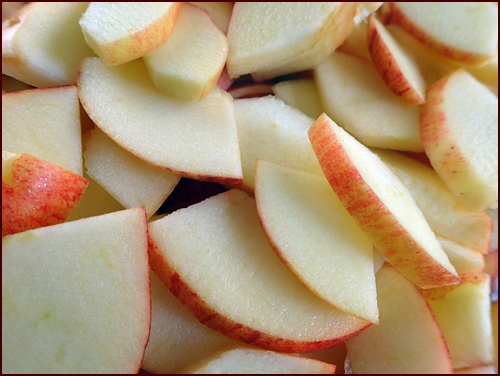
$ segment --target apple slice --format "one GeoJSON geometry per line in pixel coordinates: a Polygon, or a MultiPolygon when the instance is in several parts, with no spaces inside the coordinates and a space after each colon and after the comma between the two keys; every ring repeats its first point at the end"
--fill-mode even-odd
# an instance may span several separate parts
{"type": "MultiPolygon", "coordinates": [[[[228,32],[229,51],[227,64],[229,75],[234,78],[253,72],[264,71],[269,71],[295,60],[299,59],[300,67],[297,71],[307,69],[302,65],[304,53],[309,60],[318,53],[325,53],[324,58],[337,46],[343,42],[352,28],[347,27],[348,31],[344,33],[339,33],[342,39],[335,43],[338,31],[344,29],[344,22],[351,26],[355,13],[356,3],[310,3],[306,2],[292,3],[288,2],[276,3],[265,3],[237,2],[234,6],[228,32]],[[306,16],[308,22],[303,22],[306,16]],[[311,56],[310,50],[314,51],[311,56]]],[[[280,75],[293,72],[288,69],[275,74],[280,75]]]]}
{"type": "Polygon", "coordinates": [[[99,129],[91,130],[91,138],[86,142],[85,165],[89,175],[116,198],[126,208],[131,208],[137,206],[144,206],[149,219],[153,215],[179,182],[180,176],[149,164],[122,148],[108,137],[99,129]]]}
{"type": "Polygon", "coordinates": [[[183,100],[160,93],[153,85],[141,59],[114,67],[108,67],[98,58],[90,58],[83,61],[78,82],[80,100],[89,116],[101,130],[121,146],[149,163],[187,177],[224,183],[239,184],[242,180],[241,165],[237,131],[232,97],[224,91],[216,87],[203,101],[183,100]]]}
{"type": "Polygon", "coordinates": [[[254,187],[254,178],[255,160],[259,158],[286,166],[313,173],[323,175],[321,168],[308,139],[307,132],[314,120],[296,109],[284,103],[281,99],[271,96],[259,98],[235,99],[234,105],[241,155],[241,160],[243,172],[243,188],[251,192],[254,187]]]}
{"type": "Polygon", "coordinates": [[[82,197],[88,185],[88,181],[80,175],[39,159],[27,154],[17,154],[2,150],[2,237],[8,235],[28,230],[64,222],[82,197]]]}
{"type": "Polygon", "coordinates": [[[337,310],[307,289],[280,260],[271,247],[260,225],[254,200],[242,191],[233,189],[186,208],[177,211],[149,224],[150,246],[150,265],[159,278],[200,322],[232,338],[270,350],[294,353],[312,352],[338,344],[369,326],[369,322],[337,310]]]}
{"type": "Polygon", "coordinates": [[[176,21],[174,29],[168,39],[143,57],[147,69],[154,84],[160,91],[189,99],[203,99],[215,86],[225,65],[228,51],[228,44],[226,36],[216,25],[205,10],[194,5],[184,4],[176,21]]]}
{"type": "Polygon", "coordinates": [[[21,154],[28,154],[56,165],[80,175],[83,173],[82,144],[78,94],[76,85],[27,90],[2,95],[2,149],[21,154]]]}
{"type": "Polygon", "coordinates": [[[267,96],[273,94],[272,85],[268,83],[264,83],[254,82],[248,83],[245,82],[241,83],[237,83],[231,86],[227,89],[228,93],[235,99],[252,98],[267,96]]]}
{"type": "Polygon", "coordinates": [[[425,97],[426,85],[418,66],[412,55],[401,45],[397,42],[373,14],[368,18],[367,43],[373,63],[375,67],[389,89],[398,96],[411,105],[419,105],[425,102],[425,97]]]}
{"type": "Polygon", "coordinates": [[[234,2],[190,2],[190,3],[199,7],[206,10],[217,26],[224,34],[227,34],[232,13],[234,2]]]}
{"type": "Polygon", "coordinates": [[[79,21],[85,40],[92,50],[109,66],[122,64],[141,57],[160,45],[170,36],[183,2],[156,2],[152,3],[114,2],[91,2],[79,21]]]}
{"type": "Polygon", "coordinates": [[[461,282],[458,286],[449,286],[423,291],[424,296],[428,302],[442,330],[449,348],[454,368],[458,369],[475,367],[487,364],[492,364],[494,360],[494,349],[490,311],[490,277],[485,273],[478,272],[472,273],[460,274],[461,282]]]}
{"type": "Polygon", "coordinates": [[[446,254],[447,254],[450,261],[459,274],[466,273],[484,271],[486,263],[485,257],[486,256],[468,247],[449,239],[437,235],[437,238],[446,254]]]}
{"type": "Polygon", "coordinates": [[[327,115],[322,114],[309,129],[309,138],[325,175],[336,194],[346,208],[386,260],[411,281],[423,288],[428,288],[459,283],[459,278],[456,272],[407,188],[401,181],[380,158],[331,120],[327,115]]]}
{"type": "Polygon", "coordinates": [[[398,152],[373,148],[372,150],[382,159],[402,181],[410,191],[415,201],[421,210],[433,231],[437,234],[460,243],[482,253],[488,252],[492,228],[492,222],[487,213],[483,211],[472,211],[464,207],[448,189],[444,183],[432,168],[398,152]]]}
{"type": "Polygon", "coordinates": [[[419,132],[419,106],[410,106],[389,90],[371,62],[339,52],[335,52],[313,71],[314,77],[325,113],[365,145],[375,147],[407,151],[422,152],[423,148],[419,132]]]}
{"type": "Polygon", "coordinates": [[[350,368],[354,374],[430,374],[453,373],[452,363],[450,353],[438,323],[426,301],[417,287],[410,282],[388,264],[385,264],[376,276],[380,315],[380,323],[369,328],[346,341],[346,348],[350,368]]]}
{"type": "Polygon", "coordinates": [[[457,199],[471,210],[484,210],[498,201],[498,98],[487,88],[465,70],[460,69],[431,85],[427,92],[427,101],[421,108],[420,126],[421,138],[427,155],[434,169],[457,199]]]}
{"type": "Polygon", "coordinates": [[[314,80],[311,78],[301,78],[297,79],[294,79],[282,81],[272,86],[272,89],[275,95],[289,105],[298,109],[313,119],[315,119],[321,115],[324,111],[321,105],[321,103],[314,80]]]}
{"type": "Polygon", "coordinates": [[[86,57],[95,56],[94,52],[87,45],[78,22],[81,16],[88,6],[89,2],[31,2],[17,12],[8,20],[2,23],[2,73],[13,77],[34,87],[43,87],[75,84],[80,60],[86,57]]]}
{"type": "Polygon", "coordinates": [[[336,50],[337,51],[370,61],[371,61],[371,56],[368,48],[367,39],[368,25],[366,21],[361,21],[356,23],[352,31],[347,38],[336,50]]]}
{"type": "Polygon", "coordinates": [[[243,344],[209,328],[198,321],[175,297],[164,285],[152,271],[150,277],[151,285],[152,317],[150,335],[141,368],[149,373],[164,374],[178,373],[181,369],[228,348],[233,348],[243,344]]]}
{"type": "Polygon", "coordinates": [[[436,2],[423,3],[415,2],[388,2],[383,13],[383,22],[389,24],[397,24],[434,51],[451,60],[472,65],[483,65],[494,56],[497,48],[498,38],[498,7],[492,2],[458,2],[454,3],[436,2]],[[442,15],[446,15],[445,20],[442,15]]]}
{"type": "Polygon", "coordinates": [[[204,360],[185,369],[180,373],[193,374],[334,374],[336,369],[335,365],[320,361],[290,354],[285,354],[267,350],[248,348],[239,348],[237,347],[212,357],[204,360]]]}
{"type": "Polygon", "coordinates": [[[146,216],[143,208],[135,208],[114,213],[67,223],[63,223],[7,236],[2,239],[2,373],[67,373],[138,373],[149,336],[151,308],[150,301],[149,272],[147,250],[148,245],[146,216]]]}
{"type": "Polygon", "coordinates": [[[375,276],[372,244],[346,210],[331,188],[324,176],[317,176],[312,174],[258,159],[255,168],[255,200],[260,222],[273,248],[281,259],[304,284],[317,295],[340,310],[376,324],[379,319],[375,282],[375,276]]]}

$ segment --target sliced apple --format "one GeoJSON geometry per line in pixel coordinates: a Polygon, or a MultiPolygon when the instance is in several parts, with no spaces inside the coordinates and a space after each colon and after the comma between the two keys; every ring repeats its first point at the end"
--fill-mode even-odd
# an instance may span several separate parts
{"type": "Polygon", "coordinates": [[[225,65],[228,52],[228,43],[225,35],[212,20],[207,12],[201,8],[190,4],[184,4],[180,12],[173,29],[168,39],[143,57],[147,68],[154,84],[160,91],[189,99],[203,99],[215,86],[225,65]]]}
{"type": "Polygon", "coordinates": [[[336,365],[336,374],[345,374],[344,366],[345,360],[347,355],[345,347],[345,342],[326,349],[311,353],[301,354],[303,356],[310,358],[319,360],[328,363],[336,365]]]}
{"type": "Polygon", "coordinates": [[[91,136],[86,144],[85,159],[85,166],[89,175],[116,198],[126,208],[141,206],[145,207],[148,218],[152,216],[176,186],[180,179],[180,175],[169,172],[147,163],[121,147],[104,134],[100,129],[91,130],[91,136]]]}
{"type": "Polygon", "coordinates": [[[484,255],[468,247],[449,239],[437,235],[437,238],[452,264],[459,274],[466,273],[484,271],[486,262],[484,255]]]}
{"type": "Polygon", "coordinates": [[[393,171],[402,181],[410,191],[415,201],[423,213],[430,226],[436,234],[460,243],[484,254],[488,252],[492,228],[492,222],[487,213],[483,211],[479,212],[470,210],[463,206],[460,202],[448,189],[444,183],[433,169],[409,157],[393,151],[378,149],[372,149],[393,171]]]}
{"type": "Polygon", "coordinates": [[[150,335],[141,368],[149,373],[164,374],[178,373],[182,369],[203,359],[218,353],[223,350],[239,346],[243,344],[207,327],[201,323],[185,308],[165,286],[152,271],[150,277],[151,285],[152,317],[150,335]]]}
{"type": "Polygon", "coordinates": [[[2,149],[21,154],[26,153],[81,175],[83,171],[82,144],[78,94],[76,85],[27,90],[2,95],[2,149]]]}
{"type": "Polygon", "coordinates": [[[446,58],[471,65],[483,65],[495,55],[498,41],[498,6],[491,2],[458,2],[454,3],[436,2],[423,3],[415,2],[388,2],[383,13],[383,22],[390,24],[396,24],[406,30],[418,40],[446,58]],[[446,15],[445,20],[442,15],[446,15]]]}
{"type": "Polygon", "coordinates": [[[470,368],[493,363],[494,359],[493,351],[494,349],[491,318],[490,313],[490,277],[485,273],[478,272],[472,273],[460,274],[461,282],[458,286],[448,286],[424,291],[423,294],[430,306],[442,330],[449,348],[454,369],[470,368]]]}
{"type": "Polygon", "coordinates": [[[428,88],[426,103],[422,106],[420,120],[420,132],[425,151],[434,169],[457,199],[471,210],[484,210],[498,201],[498,98],[486,87],[462,68],[441,79],[428,88]]]}
{"type": "Polygon", "coordinates": [[[205,9],[218,27],[224,34],[227,34],[234,4],[233,2],[189,2],[192,4],[205,9]]]}
{"type": "Polygon", "coordinates": [[[367,39],[368,25],[366,21],[361,21],[356,23],[352,31],[347,38],[336,50],[337,51],[364,59],[371,62],[371,56],[368,48],[367,39]]]}
{"type": "Polygon", "coordinates": [[[368,146],[407,151],[419,152],[423,151],[423,147],[419,132],[419,108],[406,103],[389,90],[371,62],[366,60],[335,51],[333,54],[313,71],[315,80],[325,113],[360,141],[368,146]]]}
{"type": "Polygon", "coordinates": [[[95,53],[109,66],[122,64],[141,57],[160,45],[169,37],[175,24],[183,2],[157,2],[153,3],[133,2],[91,2],[79,21],[80,26],[86,42],[95,53]]]}
{"type": "Polygon", "coordinates": [[[268,83],[251,82],[251,83],[244,82],[242,83],[237,83],[231,86],[227,89],[228,93],[235,99],[252,98],[267,96],[273,94],[272,85],[268,83]]]}
{"type": "Polygon", "coordinates": [[[108,67],[98,58],[90,58],[83,61],[78,83],[79,95],[83,106],[90,117],[100,129],[121,146],[149,163],[187,177],[224,183],[240,184],[242,180],[241,165],[237,131],[232,96],[217,87],[202,101],[183,100],[160,93],[152,84],[142,61],[138,60],[115,67],[108,67]]]}
{"type": "Polygon", "coordinates": [[[248,348],[234,348],[193,365],[185,369],[180,373],[195,374],[334,374],[336,367],[335,365],[316,360],[289,354],[285,354],[267,350],[248,348]]]}
{"type": "Polygon", "coordinates": [[[287,104],[298,109],[313,119],[315,119],[321,115],[324,111],[321,105],[321,103],[314,80],[311,78],[300,78],[298,79],[294,79],[282,81],[272,86],[272,90],[277,97],[281,99],[287,104]]]}
{"type": "Polygon", "coordinates": [[[67,223],[63,223],[7,236],[2,239],[2,373],[60,373],[69,374],[84,373],[138,373],[149,336],[151,310],[147,248],[147,226],[145,212],[141,207],[67,223]]]}
{"type": "Polygon", "coordinates": [[[39,159],[27,154],[17,154],[2,150],[2,237],[8,235],[28,230],[64,222],[82,197],[88,185],[88,181],[80,175],[39,159]]]}
{"type": "Polygon", "coordinates": [[[150,247],[150,261],[152,268],[160,279],[197,319],[206,325],[232,338],[266,349],[283,352],[296,353],[312,352],[338,344],[369,326],[369,322],[339,311],[315,295],[298,280],[281,261],[271,247],[260,225],[254,200],[242,191],[233,189],[149,223],[150,247]]]}
{"type": "Polygon", "coordinates": [[[87,45],[78,22],[81,16],[88,6],[89,2],[33,2],[26,5],[2,24],[2,73],[13,77],[34,87],[43,87],[75,84],[80,59],[95,55],[87,45]]]}
{"type": "Polygon", "coordinates": [[[375,67],[389,89],[398,96],[411,105],[419,105],[425,102],[425,97],[426,85],[424,79],[416,62],[412,55],[403,46],[399,44],[385,28],[383,24],[379,22],[373,14],[368,18],[367,43],[373,63],[375,67]]]}
{"type": "Polygon", "coordinates": [[[273,248],[281,259],[308,288],[320,297],[340,310],[377,324],[379,317],[377,302],[372,244],[346,210],[331,188],[324,176],[318,176],[259,159],[256,163],[255,172],[255,199],[260,222],[273,248]]]}
{"type": "Polygon", "coordinates": [[[322,114],[309,129],[309,138],[325,175],[336,194],[343,204],[385,259],[414,283],[424,288],[428,288],[458,283],[459,279],[456,271],[449,260],[407,188],[401,181],[380,158],[331,120],[327,115],[322,114]]]}
{"type": "Polygon", "coordinates": [[[323,174],[320,166],[308,139],[307,132],[314,120],[296,109],[286,104],[282,100],[272,96],[268,96],[260,98],[235,99],[234,106],[241,153],[241,160],[243,172],[243,188],[253,192],[255,161],[259,158],[301,170],[321,175],[323,174]]]}
{"type": "MultiPolygon", "coordinates": [[[[303,64],[303,53],[307,56],[306,60],[311,58],[309,51],[313,50],[312,56],[326,51],[330,52],[347,38],[348,33],[335,45],[336,36],[336,32],[345,26],[337,24],[337,18],[344,20],[344,11],[348,14],[346,22],[351,25],[356,9],[356,3],[293,3],[289,2],[277,3],[265,3],[237,2],[234,6],[228,32],[229,50],[227,65],[230,77],[238,77],[252,72],[272,70],[297,59],[303,64]],[[302,21],[307,14],[307,22],[302,21]],[[315,47],[318,43],[322,47],[315,47]]],[[[292,72],[282,71],[271,75],[279,75],[292,72]]],[[[297,71],[307,69],[301,66],[297,71]]]]}
{"type": "Polygon", "coordinates": [[[369,328],[346,341],[346,347],[350,370],[355,374],[429,374],[453,373],[452,363],[450,353],[438,323],[425,299],[416,287],[388,264],[385,264],[376,276],[380,315],[380,323],[369,328]]]}

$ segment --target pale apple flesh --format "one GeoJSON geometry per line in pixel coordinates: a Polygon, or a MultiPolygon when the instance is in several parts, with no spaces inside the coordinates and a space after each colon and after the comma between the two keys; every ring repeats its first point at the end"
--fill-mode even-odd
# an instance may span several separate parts
{"type": "Polygon", "coordinates": [[[27,154],[16,154],[2,151],[2,237],[8,235],[28,230],[64,222],[82,197],[88,185],[88,181],[84,177],[40,159],[27,154]]]}

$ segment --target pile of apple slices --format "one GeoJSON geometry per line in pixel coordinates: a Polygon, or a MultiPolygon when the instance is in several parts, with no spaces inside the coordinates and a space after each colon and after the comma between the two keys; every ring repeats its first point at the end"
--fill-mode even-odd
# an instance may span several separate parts
{"type": "Polygon", "coordinates": [[[293,373],[316,374],[349,373],[496,373],[498,289],[498,9],[497,3],[404,3],[400,2],[266,3],[171,2],[157,3],[2,3],[2,373],[293,373]]]}

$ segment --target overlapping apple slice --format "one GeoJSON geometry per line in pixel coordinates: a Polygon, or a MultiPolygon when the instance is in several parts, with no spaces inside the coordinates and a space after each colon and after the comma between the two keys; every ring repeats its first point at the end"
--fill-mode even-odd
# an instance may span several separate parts
{"type": "Polygon", "coordinates": [[[371,151],[334,122],[327,115],[322,114],[309,129],[309,138],[327,179],[340,200],[386,260],[413,282],[424,288],[428,288],[459,283],[458,275],[407,188],[395,174],[371,151]]]}
{"type": "Polygon", "coordinates": [[[311,291],[340,310],[377,324],[379,317],[377,302],[372,244],[346,210],[331,188],[324,176],[319,176],[262,160],[257,160],[255,171],[255,197],[259,219],[272,246],[282,260],[311,291]]]}
{"type": "Polygon", "coordinates": [[[204,324],[234,339],[275,351],[304,353],[327,348],[343,341],[369,326],[369,322],[338,310],[315,295],[300,282],[283,263],[272,249],[260,225],[254,200],[243,191],[233,189],[149,223],[150,247],[150,263],[157,276],[165,283],[176,297],[204,324]]]}
{"type": "Polygon", "coordinates": [[[83,61],[78,81],[79,96],[82,104],[89,116],[101,130],[117,143],[140,158],[152,164],[190,178],[226,183],[239,184],[242,180],[239,146],[232,96],[217,87],[203,100],[183,100],[159,92],[152,83],[143,62],[138,60],[114,67],[108,67],[98,58],[90,58],[83,61]]]}
{"type": "Polygon", "coordinates": [[[138,373],[149,336],[151,312],[149,278],[147,224],[144,208],[134,208],[109,214],[41,228],[7,236],[2,239],[2,373],[82,373],[138,373]]]}

